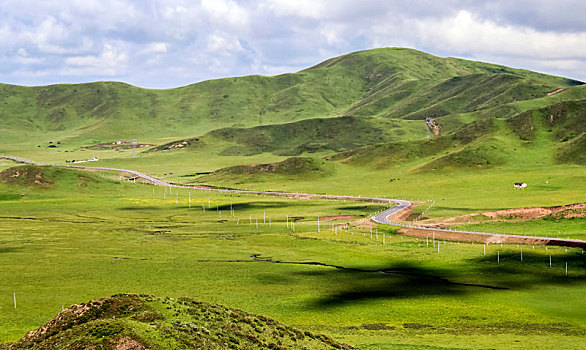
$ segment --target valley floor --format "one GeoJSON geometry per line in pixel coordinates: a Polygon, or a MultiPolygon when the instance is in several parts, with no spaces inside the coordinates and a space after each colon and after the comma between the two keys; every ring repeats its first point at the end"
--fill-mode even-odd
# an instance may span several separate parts
{"type": "Polygon", "coordinates": [[[398,235],[394,229],[380,226],[371,229],[345,225],[384,209],[382,204],[313,199],[296,200],[258,195],[221,193],[149,186],[120,180],[117,175],[43,167],[27,183],[0,184],[0,263],[2,267],[0,293],[0,340],[13,341],[46,322],[65,306],[119,293],[142,293],[175,297],[187,296],[268,316],[300,328],[327,334],[338,340],[367,349],[403,347],[474,348],[578,348],[576,340],[586,335],[584,282],[586,278],[585,257],[580,249],[552,247],[525,248],[521,262],[519,246],[506,244],[484,245],[442,240],[432,241],[398,235]],[[330,219],[317,228],[317,216],[330,219]]]}

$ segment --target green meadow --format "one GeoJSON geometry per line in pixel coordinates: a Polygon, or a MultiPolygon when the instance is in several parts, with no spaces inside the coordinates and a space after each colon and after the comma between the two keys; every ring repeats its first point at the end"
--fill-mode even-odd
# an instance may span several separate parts
{"type": "Polygon", "coordinates": [[[513,245],[489,245],[484,256],[483,245],[460,242],[431,241],[398,235],[390,227],[374,226],[372,240],[369,228],[341,228],[350,220],[321,221],[319,233],[316,218],[343,215],[359,219],[383,208],[373,203],[320,200],[297,200],[255,195],[227,195],[209,191],[172,190],[119,180],[117,175],[25,166],[17,169],[30,175],[16,183],[0,185],[2,284],[0,288],[0,336],[3,341],[14,341],[30,330],[45,323],[63,307],[117,293],[140,293],[178,297],[185,296],[268,316],[297,327],[328,335],[338,340],[364,348],[436,346],[441,347],[476,347],[476,343],[496,348],[527,347],[551,347],[576,348],[585,331],[584,256],[580,249],[525,247],[524,260],[520,262],[520,247],[513,245]],[[31,180],[39,179],[51,185],[36,184],[31,180]],[[332,232],[332,223],[341,225],[332,232]],[[14,292],[18,307],[13,306],[14,292]]]}
{"type": "MultiPolygon", "coordinates": [[[[582,250],[549,246],[487,245],[411,237],[399,234],[394,227],[370,224],[368,218],[385,207],[371,202],[289,198],[158,187],[127,180],[118,173],[31,166],[0,160],[0,344],[15,341],[48,321],[67,306],[120,293],[152,294],[159,297],[190,298],[270,317],[286,324],[364,349],[475,348],[581,348],[586,331],[586,257],[582,250]]],[[[99,157],[80,166],[121,168],[144,172],[171,183],[254,190],[398,198],[419,202],[410,220],[424,212],[423,221],[511,208],[546,207],[584,203],[586,196],[586,90],[581,82],[484,63],[437,57],[406,49],[378,49],[337,57],[297,73],[270,77],[254,76],[216,80],[168,90],[148,90],[114,82],[38,87],[0,86],[0,153],[58,166],[99,157]],[[441,130],[437,136],[426,125],[426,117],[431,117],[441,130]],[[527,182],[526,190],[513,190],[514,182],[527,182]],[[145,145],[132,150],[132,141],[145,145]]],[[[458,229],[586,240],[583,208],[531,220],[510,218],[467,222],[458,229]]]]}

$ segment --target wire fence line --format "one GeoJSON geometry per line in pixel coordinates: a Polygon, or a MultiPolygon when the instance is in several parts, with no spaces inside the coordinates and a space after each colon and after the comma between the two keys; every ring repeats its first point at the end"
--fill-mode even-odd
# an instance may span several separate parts
{"type": "Polygon", "coordinates": [[[461,230],[457,230],[445,228],[429,227],[427,226],[415,225],[388,220],[389,216],[397,213],[397,211],[393,211],[392,208],[381,212],[370,219],[380,224],[383,224],[413,229],[428,231],[441,232],[458,233],[485,236],[493,236],[517,238],[537,240],[544,240],[562,242],[573,243],[586,244],[585,240],[554,238],[522,235],[508,234],[489,232],[484,232],[461,230]]]}
{"type": "MultiPolygon", "coordinates": [[[[430,227],[397,222],[388,220],[389,216],[396,214],[408,208],[412,203],[411,201],[396,199],[377,197],[370,197],[339,195],[315,194],[292,192],[264,191],[247,190],[226,188],[210,188],[198,186],[180,185],[169,183],[156,178],[147,174],[132,170],[116,168],[102,167],[75,166],[71,165],[56,165],[46,164],[17,157],[4,155],[0,155],[0,157],[22,163],[40,166],[45,166],[65,168],[123,172],[131,174],[149,181],[155,185],[178,188],[213,191],[226,193],[249,194],[269,195],[291,197],[305,197],[342,200],[363,201],[367,201],[390,204],[392,203],[397,205],[379,212],[370,218],[372,221],[381,224],[427,231],[444,232],[468,234],[484,236],[493,236],[517,238],[523,238],[537,240],[550,240],[571,243],[586,244],[586,241],[580,240],[554,238],[486,232],[481,232],[430,227]]],[[[435,202],[433,202],[427,210],[431,209],[435,202]]]]}

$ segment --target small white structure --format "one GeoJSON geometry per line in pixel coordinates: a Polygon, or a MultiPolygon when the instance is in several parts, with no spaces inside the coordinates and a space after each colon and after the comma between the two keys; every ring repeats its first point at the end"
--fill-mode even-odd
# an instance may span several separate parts
{"type": "Polygon", "coordinates": [[[514,189],[520,189],[522,190],[527,187],[527,184],[525,183],[516,182],[518,183],[514,183],[514,189]]]}

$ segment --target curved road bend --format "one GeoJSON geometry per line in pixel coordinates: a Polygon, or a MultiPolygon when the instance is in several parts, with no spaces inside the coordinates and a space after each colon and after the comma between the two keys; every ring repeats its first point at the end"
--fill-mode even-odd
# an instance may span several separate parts
{"type": "Polygon", "coordinates": [[[390,221],[389,217],[406,209],[411,205],[411,202],[403,200],[377,197],[345,196],[314,194],[286,192],[259,191],[210,188],[204,188],[193,186],[171,184],[146,174],[137,171],[115,168],[61,165],[54,165],[46,164],[6,155],[0,155],[0,157],[22,163],[41,166],[48,166],[64,168],[71,168],[83,170],[97,170],[123,172],[129,173],[149,181],[156,185],[190,189],[206,190],[229,193],[254,194],[294,197],[307,197],[329,199],[361,201],[367,201],[392,204],[396,205],[377,214],[370,219],[377,223],[408,228],[428,231],[470,234],[474,235],[503,237],[519,239],[525,239],[534,241],[533,244],[544,244],[543,241],[548,242],[556,242],[561,243],[555,245],[570,246],[576,246],[586,249],[586,241],[580,240],[563,239],[540,237],[478,232],[425,227],[399,223],[390,221]]]}
{"type": "Polygon", "coordinates": [[[204,188],[196,186],[180,185],[169,183],[140,172],[132,170],[116,168],[83,166],[63,165],[56,165],[46,164],[6,155],[0,155],[0,157],[22,163],[40,166],[47,166],[65,168],[70,168],[84,170],[97,170],[123,172],[131,174],[149,181],[156,185],[180,188],[203,190],[207,190],[230,193],[255,194],[295,197],[308,197],[330,199],[377,202],[382,203],[393,203],[397,205],[382,212],[373,217],[373,221],[385,224],[393,224],[386,219],[388,216],[399,212],[410,206],[411,202],[402,200],[377,197],[343,196],[287,192],[262,191],[246,190],[227,189],[211,188],[204,188]],[[379,218],[377,221],[375,218],[379,218]]]}

